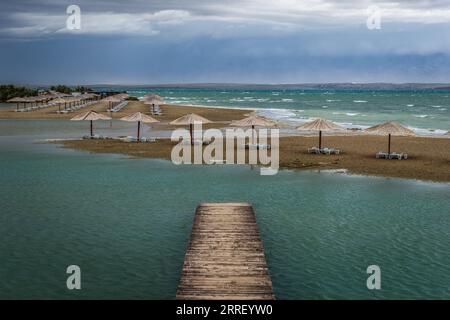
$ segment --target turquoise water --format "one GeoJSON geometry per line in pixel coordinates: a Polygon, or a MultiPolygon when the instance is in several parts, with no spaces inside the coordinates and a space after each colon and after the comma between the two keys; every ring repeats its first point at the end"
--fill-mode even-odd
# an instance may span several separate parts
{"type": "Polygon", "coordinates": [[[277,176],[260,176],[258,170],[245,166],[177,166],[162,160],[134,159],[113,155],[93,155],[38,142],[43,139],[83,134],[86,128],[80,124],[67,121],[54,121],[50,128],[38,121],[0,121],[0,202],[2,206],[0,217],[0,298],[33,298],[50,299],[101,298],[174,299],[196,206],[203,201],[249,201],[254,206],[276,295],[278,299],[450,299],[450,210],[450,185],[403,180],[344,175],[335,173],[282,171],[277,176]],[[82,268],[82,290],[74,292],[65,289],[66,267],[73,263],[82,268]],[[374,292],[366,288],[366,267],[372,264],[380,265],[382,275],[382,290],[374,292]],[[41,128],[36,140],[36,128],[41,128]]]}
{"type": "Polygon", "coordinates": [[[260,109],[262,115],[296,124],[307,121],[313,117],[321,117],[338,122],[348,127],[358,127],[362,128],[388,121],[397,121],[413,129],[419,134],[443,134],[450,129],[450,92],[437,90],[405,91],[381,90],[263,90],[213,89],[188,89],[170,88],[150,90],[123,87],[132,95],[136,97],[141,97],[150,92],[159,94],[169,103],[185,105],[197,105],[260,109]]]}

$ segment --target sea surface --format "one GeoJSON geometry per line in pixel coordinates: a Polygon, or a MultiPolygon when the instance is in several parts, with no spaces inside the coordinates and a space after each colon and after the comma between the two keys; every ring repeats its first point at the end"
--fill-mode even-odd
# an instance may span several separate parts
{"type": "MultiPolygon", "coordinates": [[[[200,202],[243,201],[253,203],[276,296],[284,299],[450,299],[450,184],[360,176],[314,171],[308,172],[282,171],[276,176],[261,176],[256,168],[245,166],[217,166],[175,165],[168,161],[145,159],[131,159],[123,156],[91,154],[62,148],[54,144],[44,143],[45,139],[78,137],[86,133],[87,124],[67,121],[0,121],[0,299],[7,299],[108,299],[174,299],[196,207],[200,202]],[[77,264],[82,270],[82,290],[66,290],[66,267],[77,264]],[[367,290],[368,265],[378,265],[381,269],[381,290],[367,290]]],[[[96,123],[96,131],[101,134],[107,132],[109,123],[96,123]]],[[[131,126],[119,128],[125,132],[135,129],[131,126]]]]}
{"type": "MultiPolygon", "coordinates": [[[[303,123],[316,117],[320,117],[337,122],[348,128],[364,128],[388,121],[397,121],[413,130],[420,135],[441,135],[450,130],[450,91],[438,90],[367,90],[331,89],[308,89],[300,90],[288,89],[282,90],[215,89],[211,88],[205,89],[190,88],[186,89],[177,88],[147,89],[128,87],[122,87],[121,90],[126,90],[130,95],[141,98],[146,94],[153,93],[161,95],[167,103],[185,105],[197,105],[201,106],[257,109],[259,114],[278,120],[290,122],[294,125],[303,123]]],[[[107,90],[112,88],[101,88],[107,90]]]]}

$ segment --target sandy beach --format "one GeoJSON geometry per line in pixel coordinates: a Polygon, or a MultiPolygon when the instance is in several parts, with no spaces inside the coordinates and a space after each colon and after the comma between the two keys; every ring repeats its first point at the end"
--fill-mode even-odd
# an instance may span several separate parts
{"type": "MultiPolygon", "coordinates": [[[[108,102],[100,101],[90,106],[71,113],[63,114],[55,113],[58,109],[57,106],[29,112],[15,112],[15,105],[11,103],[11,109],[0,110],[0,119],[18,119],[22,120],[26,119],[39,120],[69,120],[78,114],[92,110],[97,112],[106,114],[114,119],[118,119],[133,113],[138,112],[148,113],[150,106],[138,101],[129,101],[127,106],[119,112],[113,113],[107,112],[108,102]]],[[[160,121],[160,123],[155,125],[158,129],[167,128],[166,124],[171,121],[188,113],[196,113],[217,123],[209,127],[219,127],[228,123],[232,120],[239,119],[252,112],[248,110],[216,108],[198,107],[170,105],[161,105],[162,115],[151,116],[160,121]]]]}
{"type": "MultiPolygon", "coordinates": [[[[322,169],[344,169],[352,173],[359,174],[450,182],[450,139],[446,138],[411,137],[394,137],[392,147],[394,151],[408,153],[409,159],[405,161],[375,159],[375,153],[379,151],[385,151],[387,138],[382,136],[374,136],[349,132],[338,136],[324,136],[324,146],[338,148],[344,152],[340,155],[312,155],[307,153],[307,147],[317,146],[317,136],[300,136],[280,138],[280,169],[291,169],[313,170],[322,169]]],[[[113,140],[77,140],[60,142],[66,147],[98,153],[112,153],[151,158],[170,159],[170,152],[175,143],[167,139],[163,139],[153,143],[130,143],[113,140]]],[[[154,130],[171,130],[177,127],[169,126],[169,122],[187,113],[196,113],[215,122],[204,126],[205,129],[213,127],[224,128],[228,126],[231,120],[239,119],[251,113],[249,110],[163,105],[161,116],[153,116],[161,122],[152,126],[154,130]]],[[[76,113],[59,115],[50,109],[26,113],[18,113],[11,111],[0,111],[0,118],[17,119],[70,119],[76,113]]],[[[120,112],[113,114],[113,118],[119,118],[137,111],[146,112],[149,107],[141,102],[131,101],[129,105],[120,112]]],[[[101,102],[90,108],[99,112],[106,112],[106,104],[101,102]]]]}
{"type": "MultiPolygon", "coordinates": [[[[344,152],[340,155],[313,155],[307,153],[307,148],[317,145],[317,136],[297,136],[280,138],[280,168],[285,169],[313,170],[344,169],[351,173],[369,175],[437,181],[450,182],[450,139],[446,138],[411,137],[394,137],[392,147],[394,151],[408,153],[409,159],[405,161],[375,159],[375,153],[386,149],[386,137],[350,132],[337,136],[324,135],[324,146],[338,148],[344,152]]],[[[114,140],[76,140],[59,142],[65,147],[97,153],[112,153],[140,157],[170,159],[170,152],[175,143],[167,139],[161,139],[154,143],[130,143],[114,140]]],[[[205,125],[204,128],[226,128],[232,120],[236,120],[244,117],[252,112],[248,110],[168,105],[162,105],[162,115],[154,116],[160,122],[152,126],[154,130],[170,130],[177,128],[167,123],[187,113],[195,113],[213,121],[213,124],[205,125]]],[[[20,113],[9,110],[0,111],[0,119],[60,119],[68,120],[77,114],[88,110],[81,110],[75,113],[65,114],[56,114],[57,107],[37,111],[20,113]]],[[[135,112],[147,112],[149,106],[137,101],[131,101],[121,112],[113,113],[112,117],[116,119],[135,112]]],[[[106,114],[107,103],[101,101],[88,109],[106,114]]]]}

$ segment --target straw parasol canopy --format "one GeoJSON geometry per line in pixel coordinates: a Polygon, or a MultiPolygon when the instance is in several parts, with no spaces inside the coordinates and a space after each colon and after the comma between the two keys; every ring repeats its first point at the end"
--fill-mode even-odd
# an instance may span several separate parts
{"type": "Polygon", "coordinates": [[[276,123],[275,122],[256,115],[252,115],[248,117],[240,120],[234,121],[232,121],[231,125],[233,126],[246,127],[251,127],[252,129],[252,143],[253,141],[253,130],[255,126],[267,127],[271,127],[276,125],[276,123]]]}
{"type": "Polygon", "coordinates": [[[159,99],[153,98],[149,98],[151,99],[146,99],[144,100],[144,104],[146,104],[159,105],[163,103],[163,101],[159,99]]]}
{"type": "Polygon", "coordinates": [[[10,99],[6,102],[13,103],[27,102],[27,99],[20,97],[15,97],[10,99]]]}
{"type": "Polygon", "coordinates": [[[277,124],[275,122],[259,116],[253,115],[246,118],[240,120],[232,121],[231,125],[235,126],[246,127],[252,127],[252,128],[256,126],[269,127],[274,126],[277,124]]]}
{"type": "Polygon", "coordinates": [[[162,97],[156,94],[148,94],[144,96],[144,100],[154,100],[152,99],[161,101],[163,100],[162,97]]]}
{"type": "Polygon", "coordinates": [[[149,95],[145,95],[143,101],[144,99],[144,104],[151,105],[152,105],[152,112],[154,111],[155,107],[155,105],[159,105],[163,104],[163,100],[161,96],[154,94],[147,94],[149,95]]]}
{"type": "Polygon", "coordinates": [[[181,125],[186,126],[184,125],[189,125],[190,131],[191,145],[195,144],[194,143],[193,138],[193,125],[196,124],[203,124],[212,123],[212,121],[200,116],[193,113],[191,113],[174,120],[169,124],[174,125],[181,125]]]}
{"type": "Polygon", "coordinates": [[[72,118],[71,121],[90,121],[90,130],[91,138],[93,135],[93,121],[102,120],[111,120],[111,118],[105,115],[103,115],[91,110],[85,113],[79,114],[72,118]]]}
{"type": "Polygon", "coordinates": [[[56,103],[65,103],[66,101],[65,99],[61,98],[56,98],[52,100],[51,101],[51,102],[56,103]]]}
{"type": "Polygon", "coordinates": [[[7,102],[12,103],[16,103],[16,110],[20,109],[19,108],[19,103],[23,103],[25,106],[25,103],[28,103],[28,100],[24,98],[20,97],[16,97],[12,98],[8,100],[7,101],[7,102]]]}
{"type": "Polygon", "coordinates": [[[66,105],[66,100],[61,98],[56,98],[50,101],[59,105],[58,106],[59,112],[60,110],[61,104],[65,103],[63,104],[66,105]]]}
{"type": "Polygon", "coordinates": [[[117,98],[119,97],[112,96],[110,96],[103,99],[105,101],[116,103],[121,102],[121,99],[117,98]]]}
{"type": "Polygon", "coordinates": [[[387,123],[380,124],[366,129],[365,132],[378,135],[388,135],[388,154],[392,153],[391,152],[391,136],[415,136],[415,133],[411,130],[407,128],[396,122],[385,122],[387,123]]]}
{"type": "Polygon", "coordinates": [[[321,149],[322,145],[322,132],[325,131],[336,131],[343,130],[345,129],[341,126],[335,123],[325,119],[319,118],[316,119],[310,122],[308,122],[298,127],[297,130],[306,131],[319,131],[319,149],[321,149]]]}
{"type": "Polygon", "coordinates": [[[144,123],[154,123],[159,122],[159,121],[151,117],[140,112],[138,112],[131,115],[127,116],[125,116],[119,120],[131,122],[136,122],[138,123],[137,132],[137,140],[139,143],[140,139],[140,128],[141,122],[144,123]]]}
{"type": "Polygon", "coordinates": [[[110,96],[103,99],[103,100],[107,102],[108,102],[108,107],[109,111],[113,111],[110,109],[112,109],[112,105],[116,103],[120,103],[122,101],[119,97],[115,96],[110,96]]]}

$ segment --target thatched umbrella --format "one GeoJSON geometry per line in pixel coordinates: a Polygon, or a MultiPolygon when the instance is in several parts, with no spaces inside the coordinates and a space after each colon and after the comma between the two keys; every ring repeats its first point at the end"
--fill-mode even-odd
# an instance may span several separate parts
{"type": "Polygon", "coordinates": [[[147,100],[154,99],[162,101],[162,97],[156,94],[148,94],[144,96],[144,100],[147,100]]]}
{"type": "Polygon", "coordinates": [[[309,122],[306,123],[298,127],[297,130],[306,131],[319,131],[319,149],[321,149],[322,145],[322,132],[325,131],[334,131],[343,130],[345,129],[341,126],[335,123],[325,119],[317,118],[316,120],[309,122]]]}
{"type": "Polygon", "coordinates": [[[388,154],[392,153],[391,152],[391,136],[415,136],[415,133],[411,130],[407,128],[396,122],[387,122],[382,124],[376,125],[365,130],[365,132],[372,133],[370,134],[384,135],[388,135],[388,154]]]}
{"type": "Polygon", "coordinates": [[[154,112],[155,106],[156,105],[160,105],[164,103],[162,97],[158,95],[154,94],[149,94],[145,96],[144,97],[144,104],[152,105],[152,112],[154,112]]]}
{"type": "Polygon", "coordinates": [[[103,115],[91,110],[91,111],[77,115],[71,119],[69,120],[74,121],[90,121],[90,132],[91,138],[93,135],[93,121],[102,120],[110,120],[111,118],[105,115],[103,115]]]}
{"type": "Polygon", "coordinates": [[[29,102],[28,101],[27,99],[20,97],[16,97],[12,98],[6,101],[10,103],[15,103],[17,104],[16,109],[17,111],[19,108],[19,103],[23,103],[25,107],[25,103],[29,102]]]}
{"type": "Polygon", "coordinates": [[[254,115],[252,115],[248,117],[240,120],[232,121],[231,125],[233,126],[246,127],[251,127],[252,129],[252,143],[254,142],[253,131],[255,127],[256,126],[267,127],[271,127],[276,125],[277,124],[273,121],[254,115]]]}
{"type": "Polygon", "coordinates": [[[107,102],[108,102],[109,109],[112,109],[112,104],[115,103],[120,103],[122,100],[115,96],[110,96],[104,99],[103,100],[107,102]]]}
{"type": "Polygon", "coordinates": [[[51,102],[59,104],[58,105],[58,110],[61,111],[61,105],[63,102],[66,109],[66,100],[61,98],[57,98],[52,100],[51,101],[51,102]]]}
{"type": "Polygon", "coordinates": [[[137,132],[137,140],[139,143],[140,139],[140,128],[141,122],[144,123],[154,123],[159,122],[159,121],[151,117],[140,112],[138,112],[131,115],[127,116],[125,116],[119,120],[131,122],[136,122],[138,123],[137,132]]]}
{"type": "Polygon", "coordinates": [[[193,137],[193,125],[198,123],[200,124],[204,124],[211,123],[211,121],[205,118],[195,114],[191,113],[174,120],[169,124],[174,125],[181,125],[186,126],[184,125],[189,125],[191,143],[192,146],[194,144],[193,137]]]}

